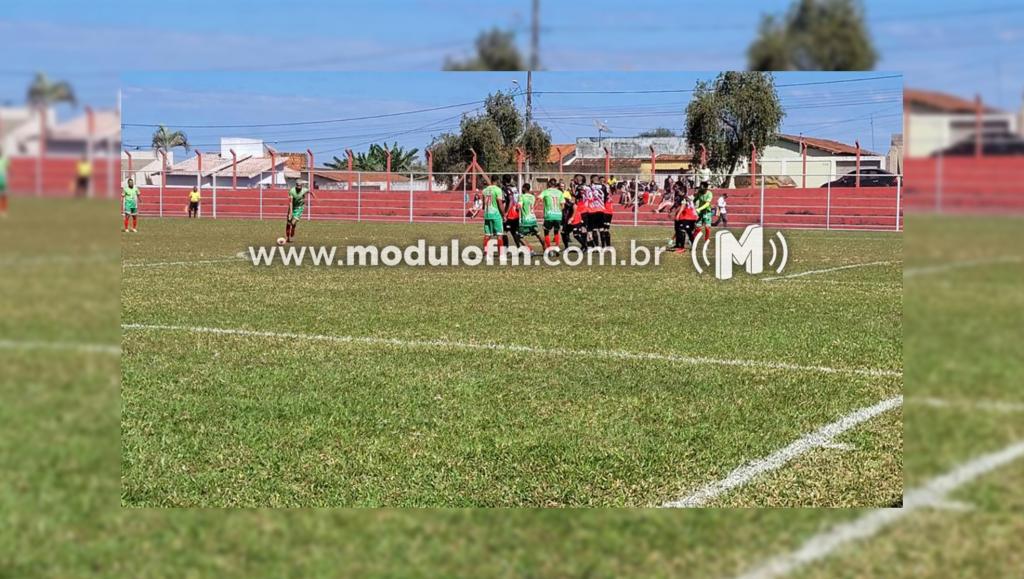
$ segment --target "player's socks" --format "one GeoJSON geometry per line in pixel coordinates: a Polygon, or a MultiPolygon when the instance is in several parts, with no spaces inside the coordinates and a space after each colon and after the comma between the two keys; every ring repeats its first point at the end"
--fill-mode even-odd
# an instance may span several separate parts
{"type": "Polygon", "coordinates": [[[545,235],[544,238],[542,247],[546,250],[550,245],[550,235],[545,235]]]}
{"type": "Polygon", "coordinates": [[[124,229],[127,231],[129,227],[129,218],[130,217],[126,216],[124,218],[124,229]]]}
{"type": "Polygon", "coordinates": [[[554,244],[556,247],[560,245],[560,237],[558,233],[555,233],[554,236],[554,244]]]}
{"type": "Polygon", "coordinates": [[[132,230],[137,229],[137,216],[132,216],[132,230]]]}

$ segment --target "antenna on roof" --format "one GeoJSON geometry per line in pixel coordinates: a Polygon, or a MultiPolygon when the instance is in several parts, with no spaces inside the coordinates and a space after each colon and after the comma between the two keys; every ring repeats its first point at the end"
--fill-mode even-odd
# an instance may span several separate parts
{"type": "Polygon", "coordinates": [[[596,119],[593,122],[598,131],[599,135],[599,146],[601,143],[602,137],[602,133],[612,133],[612,130],[608,127],[606,123],[600,120],[596,119]]]}

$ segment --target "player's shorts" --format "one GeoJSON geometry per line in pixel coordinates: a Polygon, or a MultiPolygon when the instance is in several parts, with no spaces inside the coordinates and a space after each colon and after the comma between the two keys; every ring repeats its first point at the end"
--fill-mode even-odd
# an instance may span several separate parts
{"type": "Polygon", "coordinates": [[[523,235],[538,235],[538,224],[536,220],[533,220],[528,222],[520,222],[519,226],[520,228],[520,233],[523,235]]]}
{"type": "Polygon", "coordinates": [[[192,202],[190,201],[188,205],[189,209],[191,210],[198,211],[199,207],[199,202],[192,202]]]}
{"type": "Polygon", "coordinates": [[[611,224],[613,216],[613,213],[602,213],[602,224],[604,228],[609,228],[611,224]]]}
{"type": "Polygon", "coordinates": [[[504,221],[504,228],[506,232],[513,233],[519,233],[519,219],[513,219],[504,221]]]}
{"type": "Polygon", "coordinates": [[[712,222],[712,213],[709,211],[699,215],[698,216],[697,224],[701,225],[705,225],[710,226],[712,222]]]}
{"type": "Polygon", "coordinates": [[[288,221],[296,221],[300,220],[303,214],[304,209],[304,205],[300,205],[292,208],[291,214],[288,221]]]}
{"type": "Polygon", "coordinates": [[[599,229],[603,222],[603,214],[593,212],[583,214],[582,218],[583,224],[589,231],[593,231],[599,229]]]}
{"type": "Polygon", "coordinates": [[[78,176],[76,179],[76,189],[81,190],[86,190],[88,187],[90,178],[86,176],[78,176]]]}
{"type": "Polygon", "coordinates": [[[484,235],[500,235],[503,231],[501,218],[498,216],[484,217],[484,235]]]}
{"type": "Polygon", "coordinates": [[[0,178],[0,196],[5,196],[7,193],[7,183],[5,178],[0,178]]]}
{"type": "Polygon", "coordinates": [[[127,202],[127,200],[124,204],[124,215],[137,215],[138,211],[137,202],[127,202]]]}
{"type": "Polygon", "coordinates": [[[544,219],[543,226],[544,233],[547,234],[552,231],[557,231],[564,226],[560,219],[544,219]]]}

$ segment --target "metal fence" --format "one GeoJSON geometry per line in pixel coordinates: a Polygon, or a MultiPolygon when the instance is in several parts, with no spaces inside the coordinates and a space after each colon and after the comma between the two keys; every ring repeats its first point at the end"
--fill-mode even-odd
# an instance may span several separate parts
{"type": "MultiPolygon", "coordinates": [[[[568,185],[572,181],[573,173],[437,174],[314,170],[301,172],[301,178],[313,183],[313,194],[306,205],[305,219],[424,223],[470,223],[483,220],[477,201],[491,179],[500,184],[507,178],[521,192],[527,183],[536,194],[545,188],[549,178],[568,185]]],[[[788,175],[712,175],[715,206],[721,194],[727,195],[727,216],[730,227],[752,224],[786,228],[874,230],[902,230],[902,177],[894,176],[880,186],[877,175],[864,172],[859,185],[847,175],[838,180],[829,175],[808,175],[808,182],[825,182],[819,187],[798,187],[788,175]]],[[[123,182],[131,175],[141,190],[140,214],[151,216],[186,216],[188,197],[193,185],[201,189],[200,216],[218,219],[271,219],[285,216],[288,206],[287,190],[299,178],[297,174],[265,173],[244,176],[217,174],[164,176],[161,172],[124,171],[123,182]]],[[[668,224],[672,219],[673,193],[665,191],[665,177],[680,178],[680,174],[657,174],[658,182],[651,182],[650,174],[612,174],[610,183],[624,188],[614,194],[614,224],[634,226],[668,224]]]]}

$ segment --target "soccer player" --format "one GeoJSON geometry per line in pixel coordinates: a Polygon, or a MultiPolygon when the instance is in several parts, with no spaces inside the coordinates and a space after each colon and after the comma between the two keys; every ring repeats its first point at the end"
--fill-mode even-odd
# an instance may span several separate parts
{"type": "Polygon", "coordinates": [[[698,216],[695,210],[693,196],[689,193],[685,193],[681,204],[677,207],[674,215],[675,237],[674,249],[678,253],[685,251],[686,243],[688,241],[692,244],[695,226],[698,216]]]}
{"type": "Polygon", "coordinates": [[[504,218],[505,210],[502,199],[503,195],[502,189],[493,183],[484,188],[483,192],[484,212],[484,232],[483,245],[486,250],[489,243],[492,238],[496,239],[499,252],[502,248],[503,234],[502,222],[504,218]]]}
{"type": "MultiPolygon", "coordinates": [[[[505,175],[502,181],[502,185],[504,213],[504,231],[511,235],[516,247],[520,247],[522,243],[519,228],[519,194],[516,188],[512,184],[512,175],[505,175]]],[[[503,233],[502,238],[505,247],[509,247],[508,242],[508,236],[503,233]]]]}
{"type": "Polygon", "coordinates": [[[576,213],[576,205],[574,196],[571,190],[562,183],[559,188],[562,190],[562,208],[561,212],[562,216],[561,220],[562,230],[562,239],[566,249],[568,249],[572,232],[575,226],[573,220],[578,216],[576,213]]]}
{"type": "Polygon", "coordinates": [[[124,232],[129,232],[129,219],[131,219],[131,232],[137,232],[138,202],[140,195],[140,190],[136,187],[133,179],[129,178],[126,185],[122,191],[124,219],[124,232]]]}
{"type": "Polygon", "coordinates": [[[557,187],[557,181],[551,177],[547,182],[547,188],[540,195],[544,210],[543,218],[544,240],[544,250],[552,247],[559,250],[560,243],[559,232],[563,227],[563,206],[564,192],[557,187]]]}
{"type": "Polygon", "coordinates": [[[87,196],[89,189],[89,185],[92,174],[92,164],[84,154],[81,159],[76,164],[75,195],[80,198],[87,196]]]}
{"type": "Polygon", "coordinates": [[[713,194],[708,185],[708,181],[703,181],[699,188],[695,197],[695,208],[698,217],[697,222],[697,232],[703,231],[704,239],[710,240],[710,230],[712,219],[712,204],[713,194]]]}
{"type": "Polygon", "coordinates": [[[298,180],[295,186],[289,190],[289,206],[286,224],[286,243],[292,243],[295,235],[297,222],[301,219],[308,196],[312,195],[311,189],[304,187],[308,183],[304,180],[298,180]]]}
{"type": "Polygon", "coordinates": [[[727,193],[723,193],[718,197],[717,208],[717,212],[715,220],[712,224],[712,226],[717,227],[721,223],[723,227],[728,227],[727,210],[727,193]]]}
{"type": "MultiPolygon", "coordinates": [[[[548,245],[542,241],[538,229],[538,224],[534,209],[536,198],[532,193],[530,183],[525,183],[519,197],[520,213],[520,238],[524,237],[532,234],[545,249],[548,245]]],[[[526,247],[532,254],[532,248],[526,243],[526,247]]]]}
{"type": "Polygon", "coordinates": [[[7,180],[9,164],[9,159],[6,155],[5,151],[0,146],[0,218],[3,218],[7,216],[8,205],[7,188],[7,180]]]}
{"type": "Polygon", "coordinates": [[[201,194],[197,186],[193,186],[193,187],[189,194],[188,213],[188,218],[196,218],[198,217],[201,198],[201,194]]]}

